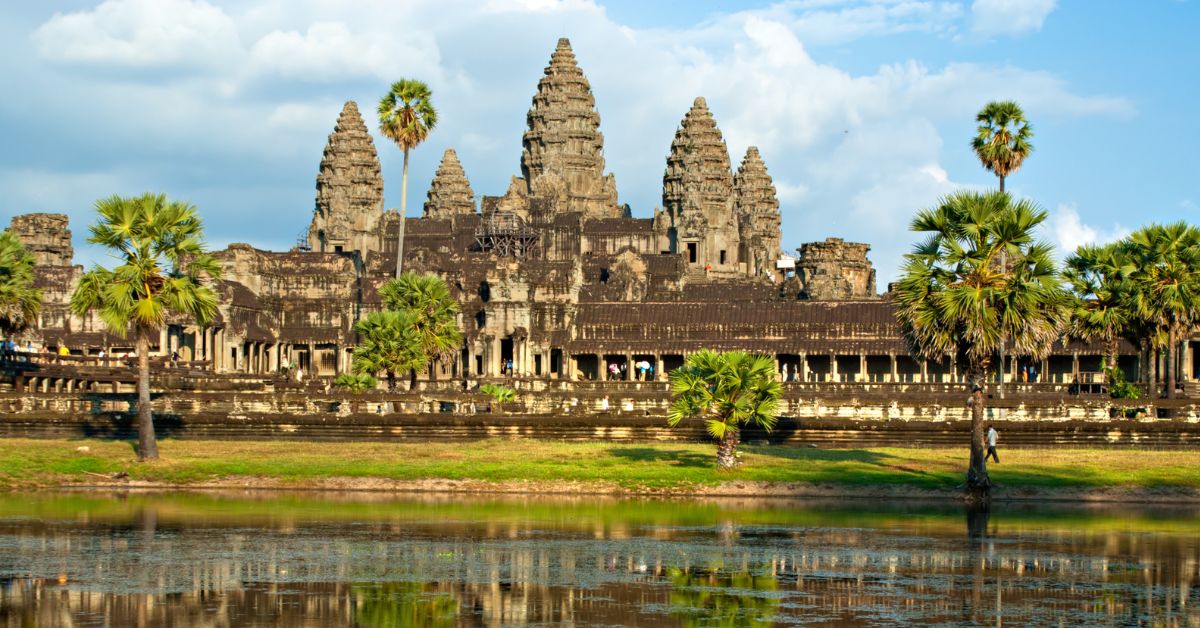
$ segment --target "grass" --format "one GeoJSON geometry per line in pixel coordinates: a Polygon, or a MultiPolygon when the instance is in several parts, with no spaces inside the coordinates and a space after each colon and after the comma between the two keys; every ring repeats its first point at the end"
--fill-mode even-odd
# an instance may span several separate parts
{"type": "MultiPolygon", "coordinates": [[[[965,449],[876,448],[845,450],[757,446],[742,446],[743,467],[723,474],[715,469],[715,447],[701,444],[651,444],[575,443],[501,439],[446,443],[337,443],[270,441],[160,441],[161,461],[138,463],[131,443],[121,441],[4,439],[0,441],[0,489],[51,487],[96,479],[87,473],[127,472],[132,479],[177,484],[189,484],[235,477],[270,477],[302,487],[308,481],[337,477],[399,480],[436,479],[539,482],[557,480],[610,483],[629,488],[639,487],[675,489],[717,484],[724,481],[754,481],[864,486],[895,485],[944,490],[960,485],[966,457],[965,449]]],[[[1091,449],[1002,449],[1002,464],[989,466],[993,480],[1006,488],[1100,488],[1119,487],[1200,489],[1200,452],[1091,449]]]]}

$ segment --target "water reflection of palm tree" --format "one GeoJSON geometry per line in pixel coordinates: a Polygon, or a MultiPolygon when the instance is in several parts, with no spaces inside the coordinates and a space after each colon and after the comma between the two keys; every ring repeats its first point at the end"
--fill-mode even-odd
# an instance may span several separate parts
{"type": "Polygon", "coordinates": [[[352,595],[358,600],[355,605],[354,626],[426,626],[430,627],[455,626],[458,617],[459,603],[452,595],[427,589],[425,584],[412,582],[385,582],[357,585],[352,588],[352,595]]]}
{"type": "Polygon", "coordinates": [[[778,589],[779,583],[774,575],[757,575],[747,572],[693,571],[670,568],[667,573],[673,588],[670,595],[671,615],[679,619],[682,626],[758,626],[771,624],[778,610],[780,603],[779,597],[772,593],[778,589]]]}

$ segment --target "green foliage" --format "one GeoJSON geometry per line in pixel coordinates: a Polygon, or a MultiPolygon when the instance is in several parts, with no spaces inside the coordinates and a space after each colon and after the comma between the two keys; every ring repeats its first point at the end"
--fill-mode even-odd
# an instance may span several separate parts
{"type": "Polygon", "coordinates": [[[745,424],[756,424],[769,431],[775,426],[779,411],[779,399],[783,390],[775,375],[774,362],[770,357],[739,351],[719,353],[708,349],[689,355],[683,366],[670,373],[673,400],[668,413],[668,424],[674,427],[686,418],[702,418],[709,433],[718,440],[745,424]]]}
{"type": "Polygon", "coordinates": [[[512,402],[516,399],[516,391],[509,387],[497,384],[485,384],[480,387],[480,392],[492,398],[497,408],[502,409],[504,404],[512,402]]]}
{"type": "Polygon", "coordinates": [[[1115,360],[1116,343],[1135,323],[1136,315],[1131,306],[1133,286],[1132,275],[1137,271],[1125,242],[1105,245],[1083,245],[1067,258],[1065,263],[1064,278],[1073,295],[1070,332],[1073,336],[1086,340],[1096,340],[1105,343],[1107,361],[1115,360]]]}
{"type": "Polygon", "coordinates": [[[34,273],[35,259],[25,248],[17,235],[6,229],[0,233],[0,332],[9,335],[22,330],[35,323],[41,308],[42,291],[34,286],[34,273]]]}
{"type": "Polygon", "coordinates": [[[411,582],[375,582],[352,585],[354,616],[354,625],[368,627],[418,626],[433,628],[438,627],[452,627],[456,625],[459,611],[459,602],[449,593],[438,591],[428,584],[411,582]]]}
{"type": "Polygon", "coordinates": [[[984,167],[998,176],[1000,180],[1000,190],[1004,191],[1004,179],[1019,169],[1025,159],[1033,150],[1031,139],[1033,135],[1031,127],[1025,118],[1023,111],[1017,103],[1010,101],[994,101],[988,103],[977,115],[976,119],[979,124],[976,137],[972,141],[972,148],[984,167]]]}
{"type": "Polygon", "coordinates": [[[1136,400],[1140,398],[1141,392],[1139,388],[1134,384],[1125,380],[1125,375],[1122,369],[1115,365],[1110,367],[1105,365],[1103,368],[1106,378],[1109,393],[1112,398],[1136,400]]]}
{"type": "Polygon", "coordinates": [[[219,264],[205,251],[201,222],[193,205],[169,200],[165,195],[148,193],[138,197],[111,196],[96,202],[99,221],[90,227],[89,242],[109,248],[121,263],[112,270],[97,265],[84,274],[71,298],[70,309],[79,317],[97,309],[101,318],[114,333],[124,336],[131,325],[146,331],[161,329],[169,314],[182,314],[202,325],[212,321],[217,312],[217,294],[207,283],[220,277],[219,264]]]}
{"type": "Polygon", "coordinates": [[[780,606],[780,597],[775,594],[780,584],[777,577],[768,573],[756,574],[749,571],[728,571],[721,569],[701,570],[672,567],[666,572],[672,586],[670,595],[671,615],[679,619],[681,626],[689,627],[758,626],[771,626],[780,606]]]}
{"type": "Polygon", "coordinates": [[[395,390],[395,373],[424,367],[426,362],[414,320],[414,316],[406,312],[386,310],[372,313],[359,320],[354,327],[360,341],[353,351],[352,369],[355,374],[373,376],[382,372],[387,374],[389,392],[395,390]]]}
{"type": "Polygon", "coordinates": [[[401,150],[407,152],[424,141],[437,124],[438,115],[431,101],[431,91],[425,83],[412,79],[402,79],[392,84],[389,91],[381,99],[378,105],[378,113],[381,133],[396,143],[401,150]]]}
{"type": "Polygon", "coordinates": [[[402,313],[410,319],[418,350],[423,359],[413,369],[422,371],[430,361],[451,360],[462,345],[462,336],[458,326],[459,304],[452,296],[447,285],[440,277],[407,272],[396,279],[389,280],[380,287],[379,294],[387,310],[402,313]]]}
{"type": "Polygon", "coordinates": [[[919,211],[910,229],[930,234],[905,256],[901,278],[895,288],[895,302],[902,331],[914,355],[935,360],[947,354],[965,355],[970,372],[977,377],[985,372],[992,355],[1005,343],[1014,354],[1044,358],[1068,321],[1071,297],[1061,286],[1051,246],[1034,239],[1035,228],[1046,219],[1046,212],[1027,200],[1014,203],[1006,193],[961,191],[943,198],[936,207],[919,211]]]}
{"type": "Polygon", "coordinates": [[[347,390],[355,394],[360,394],[369,390],[375,389],[378,384],[376,378],[369,374],[365,373],[341,373],[333,381],[334,386],[347,390]]]}

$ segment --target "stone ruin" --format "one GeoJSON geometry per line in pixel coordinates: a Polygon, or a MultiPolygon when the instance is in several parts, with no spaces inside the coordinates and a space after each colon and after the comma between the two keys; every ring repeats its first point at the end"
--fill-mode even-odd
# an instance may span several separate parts
{"type": "MultiPolygon", "coordinates": [[[[315,376],[330,376],[349,369],[356,320],[382,306],[376,290],[396,273],[399,235],[403,233],[403,269],[444,277],[461,306],[465,342],[455,359],[432,366],[422,379],[466,379],[507,375],[569,380],[603,379],[612,364],[624,365],[623,377],[630,377],[637,362],[651,362],[657,379],[696,349],[742,349],[774,355],[787,378],[809,381],[939,381],[954,369],[950,356],[942,363],[909,359],[889,301],[878,297],[867,245],[833,239],[802,245],[793,278],[780,269],[781,216],[775,188],[759,150],[749,147],[735,175],[725,141],[704,98],[696,98],[673,137],[662,137],[665,162],[662,203],[651,218],[634,218],[619,204],[614,177],[604,173],[603,137],[592,91],[566,38],[559,41],[531,102],[518,176],[502,195],[476,197],[455,150],[447,148],[427,195],[422,218],[409,218],[383,209],[383,180],[375,146],[356,103],[348,102],[339,115],[320,162],[306,249],[273,253],[237,243],[215,254],[222,265],[220,317],[203,330],[179,321],[162,333],[157,351],[179,350],[185,359],[211,360],[218,372],[271,373],[293,363],[315,376]]],[[[35,331],[49,344],[61,342],[80,352],[114,345],[97,319],[76,320],[64,308],[81,268],[73,266],[65,216],[33,215],[14,217],[12,227],[39,258],[39,281],[48,288],[43,324],[35,331]]]]}

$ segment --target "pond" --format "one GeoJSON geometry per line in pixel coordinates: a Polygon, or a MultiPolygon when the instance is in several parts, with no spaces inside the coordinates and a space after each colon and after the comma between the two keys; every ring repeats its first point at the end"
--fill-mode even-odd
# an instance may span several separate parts
{"type": "Polygon", "coordinates": [[[595,497],[566,498],[355,495],[277,493],[92,493],[0,494],[0,626],[161,626],[626,625],[687,626],[770,625],[1097,625],[1200,625],[1200,597],[1195,590],[1200,562],[1200,519],[1196,508],[1139,506],[1077,507],[995,504],[990,513],[968,514],[958,505],[864,501],[624,500],[595,497]]]}

